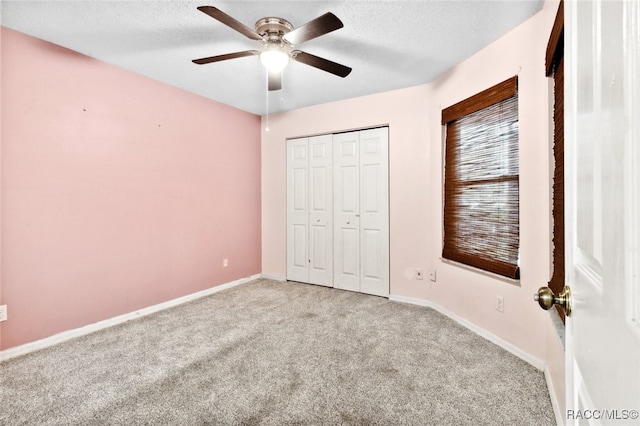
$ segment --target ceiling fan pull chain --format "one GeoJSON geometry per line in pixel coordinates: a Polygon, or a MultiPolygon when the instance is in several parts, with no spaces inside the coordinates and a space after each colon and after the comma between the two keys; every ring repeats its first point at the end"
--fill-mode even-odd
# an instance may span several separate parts
{"type": "MultiPolygon", "coordinates": [[[[266,124],[265,131],[268,132],[270,131],[269,124],[269,90],[267,90],[266,93],[266,124]]],[[[268,69],[266,73],[267,84],[268,86],[269,78],[269,74],[268,69]]]]}

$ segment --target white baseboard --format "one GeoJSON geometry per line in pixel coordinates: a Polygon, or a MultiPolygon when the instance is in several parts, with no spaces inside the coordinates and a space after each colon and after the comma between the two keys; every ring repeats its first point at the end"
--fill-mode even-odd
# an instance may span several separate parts
{"type": "Polygon", "coordinates": [[[542,372],[545,367],[544,362],[492,333],[480,327],[444,308],[428,300],[414,298],[402,296],[390,295],[388,300],[399,302],[423,306],[431,308],[441,313],[477,334],[497,345],[535,367],[542,372]]]}
{"type": "Polygon", "coordinates": [[[279,281],[286,281],[286,277],[279,276],[275,275],[265,274],[261,274],[261,278],[270,279],[270,280],[279,281]]]}
{"type": "Polygon", "coordinates": [[[551,374],[549,371],[547,366],[545,365],[544,369],[544,373],[545,379],[550,396],[551,401],[554,414],[556,421],[557,426],[565,426],[565,419],[563,413],[561,413],[560,408],[558,402],[557,395],[551,379],[551,374]]]}
{"type": "Polygon", "coordinates": [[[243,284],[261,277],[260,273],[252,276],[240,279],[171,300],[145,308],[129,313],[121,315],[91,324],[75,329],[70,330],[42,339],[15,347],[6,350],[0,351],[0,362],[54,345],[71,339],[92,333],[134,319],[138,318],[188,302],[243,284]]]}

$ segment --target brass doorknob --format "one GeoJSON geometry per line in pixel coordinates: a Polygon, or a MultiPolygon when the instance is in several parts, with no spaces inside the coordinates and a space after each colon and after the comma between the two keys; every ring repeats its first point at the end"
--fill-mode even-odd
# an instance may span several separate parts
{"type": "Polygon", "coordinates": [[[571,291],[569,286],[565,286],[563,290],[556,296],[550,288],[546,287],[541,287],[535,295],[534,293],[534,300],[537,301],[542,309],[549,310],[554,305],[560,305],[564,309],[566,316],[571,316],[571,291]]]}

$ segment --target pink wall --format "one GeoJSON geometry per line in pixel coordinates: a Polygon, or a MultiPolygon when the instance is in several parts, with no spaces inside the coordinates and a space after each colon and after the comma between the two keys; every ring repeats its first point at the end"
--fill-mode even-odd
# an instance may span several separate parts
{"type": "Polygon", "coordinates": [[[0,324],[2,350],[261,272],[260,118],[126,71],[2,27],[2,274],[0,303],[8,305],[9,320],[0,324]],[[229,258],[229,268],[222,268],[222,258],[229,258]]]}
{"type": "MultiPolygon", "coordinates": [[[[429,301],[483,328],[540,360],[555,365],[562,364],[556,359],[548,360],[560,351],[547,349],[549,333],[554,333],[548,313],[543,311],[533,302],[532,295],[541,286],[546,284],[550,276],[551,237],[550,170],[551,165],[549,81],[544,74],[545,51],[558,5],[556,1],[549,1],[540,13],[430,84],[278,114],[270,117],[270,131],[262,133],[263,167],[262,269],[264,274],[284,277],[286,273],[286,183],[285,142],[287,138],[388,124],[390,129],[390,294],[429,301]],[[521,257],[522,279],[516,284],[441,261],[442,221],[442,170],[443,129],[440,123],[442,109],[515,75],[519,75],[521,234],[521,257]],[[415,280],[415,267],[427,270],[430,266],[437,268],[437,282],[415,280]],[[504,314],[495,309],[496,295],[504,296],[504,314]]],[[[552,371],[555,380],[563,381],[563,371],[552,371]]]]}

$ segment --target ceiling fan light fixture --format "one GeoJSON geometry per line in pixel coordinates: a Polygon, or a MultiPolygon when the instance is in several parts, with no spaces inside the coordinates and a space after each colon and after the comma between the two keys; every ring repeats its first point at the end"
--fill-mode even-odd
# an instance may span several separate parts
{"type": "Polygon", "coordinates": [[[260,60],[264,67],[268,70],[274,72],[279,72],[283,70],[287,65],[289,61],[289,56],[287,53],[280,49],[278,45],[273,44],[266,47],[260,54],[260,60]]]}
{"type": "Polygon", "coordinates": [[[332,13],[328,12],[296,28],[288,21],[279,17],[265,17],[258,20],[255,24],[255,30],[248,27],[214,6],[199,6],[198,10],[250,39],[261,43],[259,50],[248,50],[202,58],[193,60],[193,63],[200,65],[237,58],[258,55],[261,62],[268,72],[267,89],[271,91],[282,90],[282,70],[287,66],[289,59],[344,78],[352,71],[350,67],[295,49],[300,44],[337,30],[344,26],[341,20],[332,13]]]}

